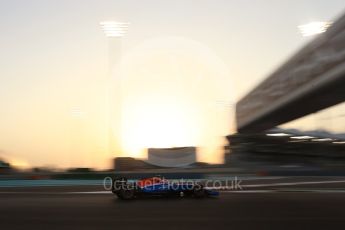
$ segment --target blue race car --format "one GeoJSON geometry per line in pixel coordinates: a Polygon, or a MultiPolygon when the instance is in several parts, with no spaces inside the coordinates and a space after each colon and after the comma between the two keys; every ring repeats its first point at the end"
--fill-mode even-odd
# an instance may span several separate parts
{"type": "Polygon", "coordinates": [[[197,183],[187,182],[172,182],[165,179],[161,177],[152,177],[139,180],[135,182],[130,182],[125,178],[119,178],[113,180],[112,192],[117,195],[117,197],[124,200],[128,200],[143,196],[157,196],[174,197],[178,196],[183,197],[185,196],[190,197],[201,198],[214,196],[218,196],[219,192],[215,191],[205,188],[201,184],[197,183]]]}

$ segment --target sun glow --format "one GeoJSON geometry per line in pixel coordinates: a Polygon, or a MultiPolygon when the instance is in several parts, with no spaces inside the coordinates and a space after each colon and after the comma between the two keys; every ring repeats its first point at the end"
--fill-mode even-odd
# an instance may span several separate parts
{"type": "Polygon", "coordinates": [[[10,163],[11,167],[15,167],[14,168],[23,170],[25,169],[29,169],[31,166],[28,162],[21,158],[15,157],[7,157],[8,162],[10,163]]]}
{"type": "Polygon", "coordinates": [[[218,101],[231,100],[233,93],[231,86],[231,79],[224,63],[206,47],[199,43],[185,38],[165,37],[147,41],[126,55],[121,63],[122,95],[122,140],[123,156],[145,157],[145,149],[151,147],[169,147],[192,146],[200,147],[199,160],[219,162],[222,158],[218,145],[231,130],[231,118],[229,107],[219,105],[218,101]]]}

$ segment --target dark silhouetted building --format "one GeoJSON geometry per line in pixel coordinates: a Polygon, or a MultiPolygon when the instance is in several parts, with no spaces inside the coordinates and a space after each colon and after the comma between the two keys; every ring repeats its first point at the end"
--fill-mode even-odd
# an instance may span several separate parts
{"type": "Polygon", "coordinates": [[[142,160],[137,159],[130,157],[116,157],[114,160],[114,169],[117,171],[130,171],[146,169],[154,169],[159,167],[150,164],[142,160]]]}

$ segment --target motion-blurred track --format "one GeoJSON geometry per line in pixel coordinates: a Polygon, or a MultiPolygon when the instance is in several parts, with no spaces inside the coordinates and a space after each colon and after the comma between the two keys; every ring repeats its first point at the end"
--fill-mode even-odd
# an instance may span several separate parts
{"type": "MultiPolygon", "coordinates": [[[[311,188],[300,189],[306,184],[291,185],[294,179],[289,178],[278,180],[287,184],[282,184],[283,189],[274,190],[271,185],[266,190],[244,190],[244,192],[222,192],[219,198],[211,199],[165,199],[159,198],[140,199],[132,201],[120,201],[110,193],[99,191],[99,187],[85,186],[51,188],[53,187],[25,188],[1,188],[0,193],[0,221],[1,229],[149,229],[295,229],[309,229],[342,228],[345,224],[345,194],[342,188],[344,183],[307,184],[311,188]],[[92,190],[96,193],[87,193],[92,190]]],[[[251,185],[256,184],[274,183],[263,180],[259,180],[263,182],[252,181],[251,185]]],[[[296,179],[296,183],[303,181],[296,179]]]]}

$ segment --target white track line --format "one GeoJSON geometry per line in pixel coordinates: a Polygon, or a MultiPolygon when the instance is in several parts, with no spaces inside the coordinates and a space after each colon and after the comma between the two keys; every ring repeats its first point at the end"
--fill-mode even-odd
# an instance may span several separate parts
{"type": "Polygon", "coordinates": [[[67,192],[64,194],[110,194],[113,192],[109,191],[103,190],[105,191],[96,191],[82,192],[67,192]]]}
{"type": "Polygon", "coordinates": [[[219,192],[223,193],[272,193],[277,191],[274,190],[223,190],[219,192]]]}
{"type": "Polygon", "coordinates": [[[262,184],[244,185],[240,185],[245,188],[260,187],[280,186],[286,186],[301,185],[305,185],[322,184],[340,183],[345,183],[345,180],[336,180],[338,181],[333,180],[335,181],[313,181],[295,182],[290,182],[278,183],[262,184]]]}
{"type": "MultiPolygon", "coordinates": [[[[292,182],[276,183],[262,184],[240,185],[243,188],[254,188],[265,187],[284,186],[305,185],[320,184],[342,183],[345,183],[345,180],[339,180],[335,181],[312,181],[296,182],[292,182]]],[[[215,187],[205,187],[206,189],[221,190],[235,190],[233,187],[229,186],[217,186],[215,187]]]]}
{"type": "MultiPolygon", "coordinates": [[[[335,180],[331,181],[315,181],[293,182],[279,183],[259,184],[245,185],[241,185],[242,188],[253,188],[266,187],[283,186],[304,185],[322,184],[341,183],[345,183],[345,180],[335,180]]],[[[218,191],[229,193],[265,193],[274,192],[278,192],[280,191],[272,190],[237,190],[232,187],[222,186],[220,187],[204,187],[207,189],[220,190],[218,191]]],[[[97,191],[75,192],[63,192],[63,194],[110,194],[113,192],[104,190],[102,191],[97,191]]],[[[296,192],[300,191],[321,192],[335,192],[340,193],[345,192],[345,190],[323,190],[317,189],[319,190],[306,189],[308,190],[296,190],[296,192]]]]}

